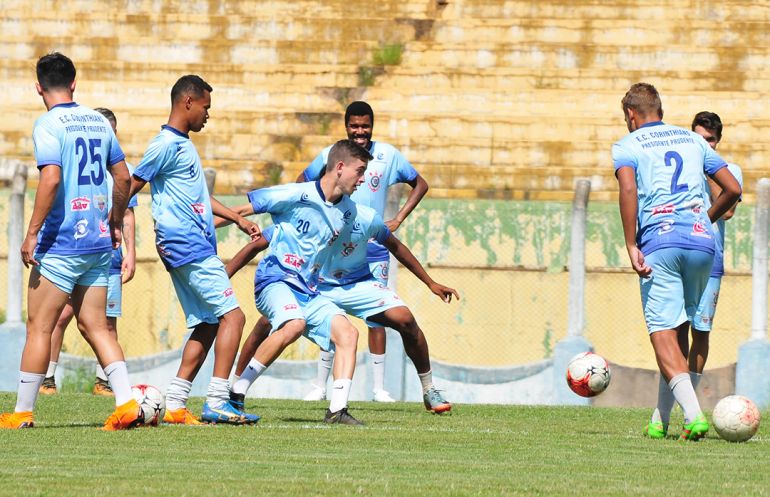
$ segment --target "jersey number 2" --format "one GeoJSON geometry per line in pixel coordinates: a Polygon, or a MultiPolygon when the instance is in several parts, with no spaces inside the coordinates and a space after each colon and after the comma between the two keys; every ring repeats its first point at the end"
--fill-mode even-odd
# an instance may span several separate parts
{"type": "Polygon", "coordinates": [[[80,159],[78,165],[78,185],[90,185],[88,184],[100,185],[104,182],[105,174],[100,153],[101,139],[88,139],[88,147],[84,138],[78,137],[75,142],[76,153],[80,155],[80,159]],[[90,163],[94,165],[90,171],[86,171],[89,161],[90,156],[90,163]]]}
{"type": "Polygon", "coordinates": [[[675,170],[671,182],[671,194],[688,191],[688,187],[687,183],[677,184],[683,168],[683,159],[676,151],[667,151],[664,157],[664,162],[666,166],[675,166],[675,170]]]}

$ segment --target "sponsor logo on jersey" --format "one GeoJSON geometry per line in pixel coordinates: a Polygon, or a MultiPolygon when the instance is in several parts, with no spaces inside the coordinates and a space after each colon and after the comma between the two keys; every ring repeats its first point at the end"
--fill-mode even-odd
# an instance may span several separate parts
{"type": "Polygon", "coordinates": [[[360,223],[356,222],[356,224],[355,222],[351,231],[353,233],[363,233],[361,227],[360,223]]]}
{"type": "Polygon", "coordinates": [[[190,205],[192,209],[196,214],[201,215],[205,214],[205,205],[202,203],[194,203],[190,205]]]}
{"type": "Polygon", "coordinates": [[[352,213],[350,210],[346,210],[343,215],[343,220],[345,224],[349,224],[352,217],[352,213]]]}
{"type": "Polygon", "coordinates": [[[693,213],[697,215],[701,213],[701,206],[699,205],[695,205],[697,206],[692,207],[692,213],[693,213]]]}
{"type": "Polygon", "coordinates": [[[229,297],[233,295],[233,293],[234,293],[232,288],[228,288],[224,290],[223,294],[225,297],[229,297]]]}
{"type": "Polygon", "coordinates": [[[367,183],[372,192],[375,192],[379,189],[381,182],[382,173],[378,173],[373,171],[368,173],[369,175],[369,180],[367,183]]]}
{"type": "Polygon", "coordinates": [[[308,203],[308,199],[309,197],[307,193],[302,193],[300,200],[300,203],[308,203]]]}
{"type": "Polygon", "coordinates": [[[107,306],[110,309],[114,309],[116,307],[116,303],[113,301],[108,301],[107,306]]]}
{"type": "Polygon", "coordinates": [[[301,268],[301,266],[305,263],[304,259],[297,255],[288,253],[284,255],[284,263],[297,269],[301,268]]]}
{"type": "Polygon", "coordinates": [[[351,242],[349,243],[343,243],[342,256],[346,257],[352,254],[357,245],[357,244],[351,242]]]}
{"type": "Polygon", "coordinates": [[[652,214],[653,216],[663,214],[670,214],[675,211],[675,207],[672,203],[668,203],[670,204],[661,205],[653,207],[652,214]]]}
{"type": "Polygon", "coordinates": [[[708,230],[701,221],[696,221],[693,225],[692,231],[692,235],[707,238],[711,238],[711,235],[708,230]]]}
{"type": "Polygon", "coordinates": [[[107,206],[107,201],[106,196],[102,195],[95,195],[94,197],[94,201],[96,206],[100,211],[104,212],[107,206]]]}
{"type": "Polygon", "coordinates": [[[88,234],[88,220],[83,219],[79,221],[74,225],[74,233],[73,235],[74,239],[81,239],[88,234]]]}
{"type": "Polygon", "coordinates": [[[283,306],[283,310],[287,311],[290,310],[294,310],[298,309],[298,305],[293,303],[291,303],[283,306]]]}
{"type": "Polygon", "coordinates": [[[665,219],[660,222],[659,227],[657,234],[661,235],[673,232],[674,228],[674,219],[665,219]]]}
{"type": "Polygon", "coordinates": [[[88,197],[82,196],[84,197],[78,197],[70,200],[71,207],[71,211],[84,211],[89,209],[91,201],[88,197]]]}
{"type": "Polygon", "coordinates": [[[99,237],[102,238],[110,237],[109,227],[107,223],[106,224],[103,220],[99,220],[99,237]]]}
{"type": "Polygon", "coordinates": [[[382,160],[384,157],[384,153],[380,152],[377,155],[377,160],[382,160]]]}

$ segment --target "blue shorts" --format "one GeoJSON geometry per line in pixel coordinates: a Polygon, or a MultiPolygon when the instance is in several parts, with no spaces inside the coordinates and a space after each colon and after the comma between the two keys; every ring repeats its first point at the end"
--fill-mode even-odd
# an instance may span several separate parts
{"type": "Polygon", "coordinates": [[[169,272],[179,300],[185,314],[187,327],[192,328],[202,323],[217,324],[221,316],[239,307],[223,264],[217,256],[211,255],[205,259],[188,263],[176,268],[171,268],[169,272]]]}
{"type": "Polygon", "coordinates": [[[270,284],[259,292],[255,297],[256,306],[260,313],[270,321],[273,332],[285,323],[295,319],[305,320],[306,324],[304,335],[325,351],[333,350],[334,346],[331,341],[331,327],[333,316],[346,314],[330,300],[321,295],[309,296],[300,292],[283,282],[279,281],[270,284]]]}
{"type": "Polygon", "coordinates": [[[109,274],[107,294],[106,317],[120,317],[122,314],[122,274],[109,274]]]}
{"type": "Polygon", "coordinates": [[[385,261],[369,262],[369,268],[372,275],[375,279],[383,285],[387,286],[389,277],[389,268],[390,260],[385,261]]]}
{"type": "Polygon", "coordinates": [[[58,288],[67,294],[71,294],[75,285],[86,286],[104,287],[108,286],[108,276],[111,260],[111,251],[101,253],[80,255],[74,254],[69,255],[45,253],[36,253],[34,257],[40,264],[34,267],[42,276],[51,282],[58,288]]]}
{"type": "Polygon", "coordinates": [[[676,248],[663,248],[645,256],[646,263],[653,269],[649,278],[640,278],[640,287],[644,314],[649,333],[676,328],[685,322],[693,320],[699,302],[707,283],[713,262],[713,255],[699,250],[676,248]]]}
{"type": "Polygon", "coordinates": [[[368,321],[370,317],[392,308],[406,306],[393,290],[374,279],[370,279],[340,286],[323,285],[319,288],[322,295],[328,298],[349,314],[365,321],[368,327],[382,327],[382,324],[368,321]]]}
{"type": "Polygon", "coordinates": [[[692,327],[697,330],[703,332],[711,332],[721,285],[721,277],[710,277],[698,305],[697,310],[692,322],[692,327]]]}

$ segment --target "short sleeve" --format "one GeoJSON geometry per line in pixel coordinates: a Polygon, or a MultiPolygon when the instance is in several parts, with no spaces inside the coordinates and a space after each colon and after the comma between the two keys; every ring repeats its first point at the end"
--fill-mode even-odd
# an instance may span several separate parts
{"type": "Polygon", "coordinates": [[[632,167],[635,171],[638,166],[638,162],[636,156],[626,147],[622,145],[622,143],[618,142],[613,145],[611,150],[614,170],[617,172],[617,170],[623,167],[632,167]]]}
{"type": "Polygon", "coordinates": [[[62,167],[61,146],[59,139],[55,136],[44,126],[40,124],[36,124],[33,130],[33,134],[34,154],[38,169],[48,165],[54,165],[62,167]]]}
{"type": "Polygon", "coordinates": [[[297,201],[301,199],[296,183],[295,184],[281,185],[254,190],[247,193],[247,197],[252,206],[255,213],[262,213],[279,214],[293,208],[297,201]]]}
{"type": "Polygon", "coordinates": [[[303,173],[305,181],[314,181],[320,178],[322,172],[325,166],[325,155],[322,151],[306,168],[303,173]]]}
{"type": "Polygon", "coordinates": [[[388,184],[391,185],[398,183],[407,183],[413,181],[419,174],[409,161],[397,150],[394,149],[394,152],[392,161],[393,167],[391,171],[391,176],[388,184]]]}
{"type": "Polygon", "coordinates": [[[144,181],[151,181],[161,170],[165,164],[172,144],[160,139],[155,138],[149,145],[140,163],[132,175],[144,181]]]}
{"type": "MultiPolygon", "coordinates": [[[[722,168],[727,167],[726,161],[722,158],[714,151],[708,146],[704,150],[704,170],[706,174],[711,175],[715,174],[718,170],[722,168]]],[[[701,139],[705,144],[705,140],[701,139]]]]}
{"type": "Polygon", "coordinates": [[[117,138],[114,134],[111,127],[108,122],[106,122],[109,132],[111,136],[111,142],[109,151],[109,155],[107,158],[107,166],[110,167],[125,159],[125,155],[120,146],[117,138]]]}
{"type": "Polygon", "coordinates": [[[389,229],[384,223],[383,219],[379,214],[375,214],[370,225],[368,235],[370,239],[373,239],[382,245],[390,237],[391,233],[389,229]]]}

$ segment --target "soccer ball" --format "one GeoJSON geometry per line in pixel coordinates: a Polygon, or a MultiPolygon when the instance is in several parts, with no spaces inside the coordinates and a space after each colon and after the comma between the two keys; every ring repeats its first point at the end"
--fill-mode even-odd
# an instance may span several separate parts
{"type": "Polygon", "coordinates": [[[593,397],[603,392],[609,386],[611,375],[609,365],[605,359],[601,356],[592,352],[584,352],[573,357],[570,361],[567,368],[566,377],[567,383],[571,390],[577,394],[584,397],[593,397]]]}
{"type": "Polygon", "coordinates": [[[163,394],[155,386],[143,384],[139,384],[132,387],[132,394],[143,410],[145,418],[145,425],[157,426],[162,419],[165,413],[165,399],[163,394]]]}
{"type": "Polygon", "coordinates": [[[749,440],[758,430],[760,423],[760,413],[757,407],[749,398],[738,395],[731,395],[720,400],[716,405],[714,409],[712,418],[715,429],[721,438],[731,442],[743,442],[749,440]]]}

